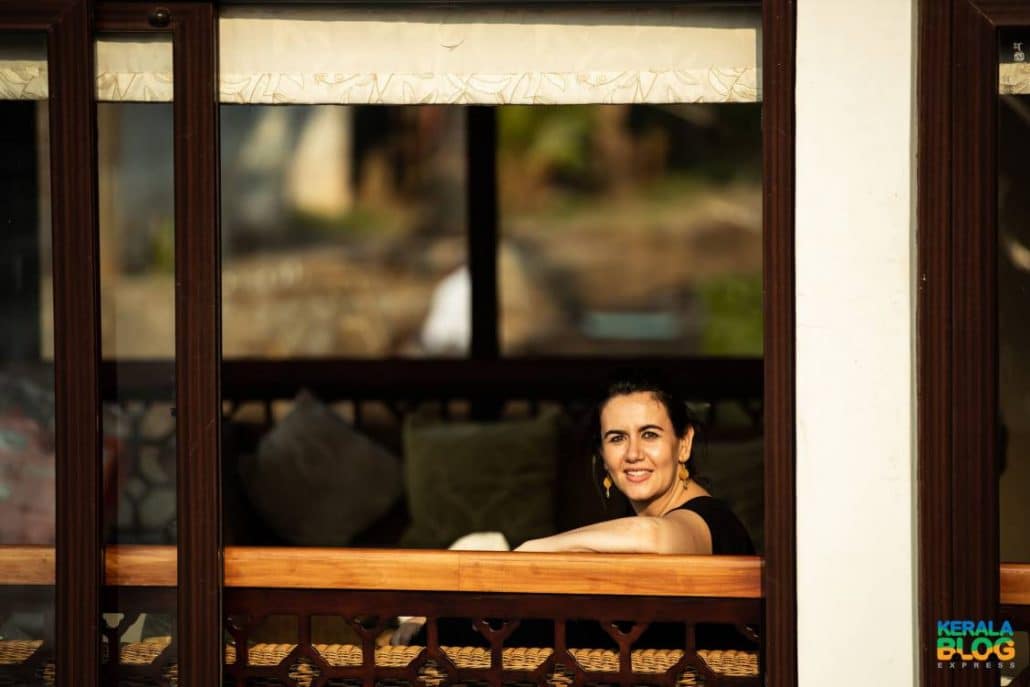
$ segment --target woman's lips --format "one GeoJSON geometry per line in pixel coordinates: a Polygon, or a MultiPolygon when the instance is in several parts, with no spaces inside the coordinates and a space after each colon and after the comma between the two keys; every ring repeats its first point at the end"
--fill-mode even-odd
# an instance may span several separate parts
{"type": "Polygon", "coordinates": [[[635,469],[631,470],[624,470],[624,474],[629,482],[634,483],[639,483],[647,480],[650,476],[652,471],[644,469],[635,469]]]}

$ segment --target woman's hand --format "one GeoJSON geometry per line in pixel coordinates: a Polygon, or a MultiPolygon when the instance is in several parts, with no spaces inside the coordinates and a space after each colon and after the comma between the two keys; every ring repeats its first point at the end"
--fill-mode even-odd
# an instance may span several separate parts
{"type": "Polygon", "coordinates": [[[547,547],[545,539],[532,539],[526,541],[514,549],[514,551],[529,552],[537,552],[554,550],[547,547]]]}

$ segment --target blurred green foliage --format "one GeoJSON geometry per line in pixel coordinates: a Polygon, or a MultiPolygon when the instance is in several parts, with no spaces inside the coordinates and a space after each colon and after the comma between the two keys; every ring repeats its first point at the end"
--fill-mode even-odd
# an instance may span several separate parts
{"type": "Polygon", "coordinates": [[[704,307],[706,315],[704,330],[701,337],[701,353],[706,355],[761,356],[763,348],[762,278],[758,275],[728,275],[716,277],[699,283],[696,292],[704,307]]]}
{"type": "Polygon", "coordinates": [[[175,270],[175,233],[174,220],[169,217],[161,220],[151,238],[150,247],[151,258],[150,263],[153,270],[160,273],[173,274],[175,270]]]}
{"type": "Polygon", "coordinates": [[[328,216],[296,210],[291,211],[288,221],[296,241],[303,242],[319,242],[327,240],[353,238],[372,235],[379,235],[402,231],[410,224],[403,207],[375,207],[359,204],[338,215],[328,216]]]}
{"type": "Polygon", "coordinates": [[[596,116],[596,108],[579,106],[506,106],[498,109],[498,133],[499,151],[501,155],[516,158],[528,173],[539,174],[584,182],[583,175],[589,172],[590,154],[590,135],[596,116]]]}
{"type": "Polygon", "coordinates": [[[744,104],[684,104],[660,106],[628,105],[509,106],[498,108],[498,161],[501,201],[504,215],[561,220],[579,215],[604,215],[612,210],[611,203],[625,206],[635,202],[639,219],[653,219],[700,197],[731,185],[761,185],[761,123],[759,106],[744,104]]]}

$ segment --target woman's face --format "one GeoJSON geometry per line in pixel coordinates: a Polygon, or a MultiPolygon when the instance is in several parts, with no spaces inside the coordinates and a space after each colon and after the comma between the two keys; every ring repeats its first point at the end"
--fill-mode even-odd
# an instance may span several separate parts
{"type": "Polygon", "coordinates": [[[602,456],[607,470],[616,487],[630,499],[638,513],[647,509],[648,505],[660,501],[662,496],[671,495],[677,484],[679,463],[688,460],[693,433],[692,428],[688,428],[684,438],[677,437],[665,406],[648,391],[610,397],[601,410],[601,436],[602,456]]]}

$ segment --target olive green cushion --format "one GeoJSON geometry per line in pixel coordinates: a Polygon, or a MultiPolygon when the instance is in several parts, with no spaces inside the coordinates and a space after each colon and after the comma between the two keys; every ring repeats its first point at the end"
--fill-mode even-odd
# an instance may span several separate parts
{"type": "Polygon", "coordinates": [[[405,489],[412,523],[401,539],[401,546],[432,548],[444,548],[470,532],[501,531],[513,547],[529,539],[553,534],[555,530],[555,491],[558,433],[558,413],[545,413],[534,419],[493,422],[445,422],[414,413],[406,419],[403,436],[404,450],[405,489]]]}

